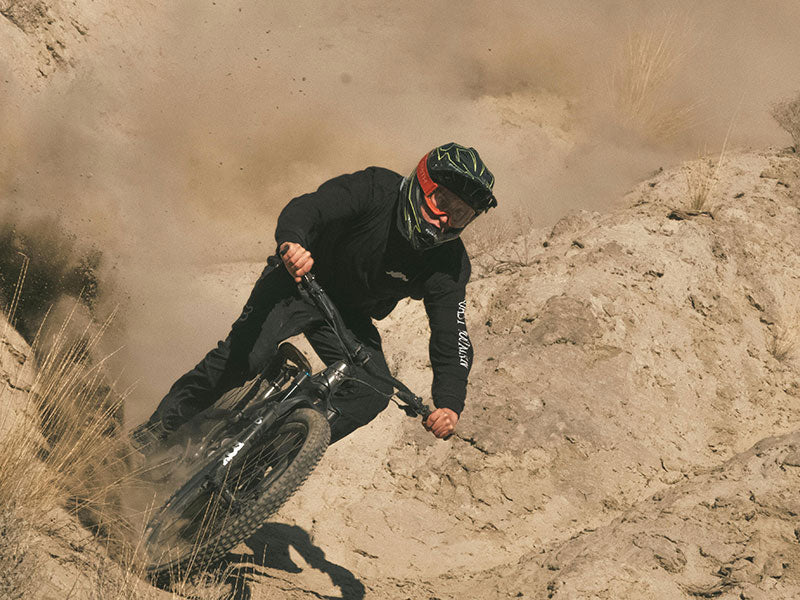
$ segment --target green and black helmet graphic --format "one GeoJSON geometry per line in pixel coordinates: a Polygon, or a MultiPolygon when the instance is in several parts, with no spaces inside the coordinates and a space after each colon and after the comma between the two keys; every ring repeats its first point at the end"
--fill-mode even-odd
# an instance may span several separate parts
{"type": "Polygon", "coordinates": [[[497,205],[493,192],[494,176],[485,165],[476,150],[452,142],[435,148],[421,159],[414,172],[403,181],[398,209],[398,228],[414,249],[423,251],[459,237],[464,228],[448,228],[442,229],[427,221],[422,214],[422,205],[425,200],[425,196],[438,186],[446,188],[455,194],[474,210],[476,214],[480,214],[497,205]]]}
{"type": "Polygon", "coordinates": [[[433,181],[438,184],[443,186],[456,194],[477,212],[484,212],[498,204],[493,194],[494,176],[484,164],[476,150],[452,142],[433,149],[427,156],[427,168],[433,181]]]}

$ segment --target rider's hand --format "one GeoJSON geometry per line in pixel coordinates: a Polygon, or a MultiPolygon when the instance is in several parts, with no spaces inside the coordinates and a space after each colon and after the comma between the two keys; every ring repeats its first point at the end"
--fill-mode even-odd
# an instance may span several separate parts
{"type": "Polygon", "coordinates": [[[280,255],[287,269],[296,282],[300,282],[302,276],[309,272],[313,265],[314,261],[309,251],[299,244],[291,242],[284,242],[280,248],[280,255]]]}
{"type": "Polygon", "coordinates": [[[440,408],[433,411],[428,418],[423,424],[426,430],[431,431],[437,438],[442,439],[451,435],[454,431],[459,418],[457,414],[452,410],[447,408],[440,408]]]}

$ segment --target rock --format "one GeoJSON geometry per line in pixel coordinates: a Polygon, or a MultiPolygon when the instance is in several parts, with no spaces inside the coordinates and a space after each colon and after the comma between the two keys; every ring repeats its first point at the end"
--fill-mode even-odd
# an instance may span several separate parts
{"type": "Polygon", "coordinates": [[[800,467],[800,452],[795,451],[785,456],[782,461],[782,464],[786,466],[796,467],[800,467]]]}
{"type": "Polygon", "coordinates": [[[636,536],[633,540],[633,544],[637,547],[651,551],[655,559],[662,568],[671,573],[678,573],[683,570],[687,562],[686,557],[676,542],[662,535],[645,535],[636,536]]]}
{"type": "Polygon", "coordinates": [[[535,344],[548,345],[560,343],[580,345],[588,344],[601,335],[601,328],[588,303],[568,296],[553,296],[546,301],[544,306],[533,322],[534,326],[527,335],[528,339],[535,344]]]}

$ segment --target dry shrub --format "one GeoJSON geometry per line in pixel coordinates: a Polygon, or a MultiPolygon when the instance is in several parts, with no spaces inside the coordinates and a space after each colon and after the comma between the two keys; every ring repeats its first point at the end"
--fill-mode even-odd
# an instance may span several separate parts
{"type": "Polygon", "coordinates": [[[684,33],[688,28],[686,23],[675,17],[668,16],[660,27],[638,32],[632,32],[627,37],[618,63],[612,71],[610,79],[610,91],[613,104],[624,126],[655,140],[666,140],[691,127],[694,121],[698,106],[697,102],[676,102],[669,99],[675,97],[678,76],[691,50],[684,33]]]}
{"type": "Polygon", "coordinates": [[[793,142],[793,150],[796,152],[800,151],[800,92],[795,97],[778,102],[771,108],[771,114],[781,128],[788,132],[792,138],[793,142]]]}
{"type": "Polygon", "coordinates": [[[692,211],[702,211],[706,205],[718,181],[718,171],[720,162],[715,163],[706,157],[686,164],[683,168],[687,186],[687,190],[689,198],[689,209],[692,211]]]}
{"type": "Polygon", "coordinates": [[[491,271],[512,267],[528,266],[532,260],[533,246],[531,235],[534,225],[533,216],[516,209],[510,219],[481,220],[476,222],[467,229],[462,236],[472,258],[481,266],[491,271]]]}

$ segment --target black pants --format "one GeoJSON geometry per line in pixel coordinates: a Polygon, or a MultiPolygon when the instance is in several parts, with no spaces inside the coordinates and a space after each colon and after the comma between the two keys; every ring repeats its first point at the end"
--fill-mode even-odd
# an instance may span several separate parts
{"type": "MultiPolygon", "coordinates": [[[[234,323],[227,338],[206,354],[202,361],[175,382],[150,419],[151,426],[159,421],[165,430],[172,431],[212,404],[224,393],[258,374],[275,355],[279,342],[303,332],[317,354],[328,366],[345,356],[331,327],[325,323],[313,303],[302,293],[281,264],[268,264],[255,285],[239,319],[234,323]]],[[[383,395],[366,385],[353,381],[344,382],[330,403],[341,415],[332,422],[332,441],[336,441],[374,419],[387,405],[391,388],[359,369],[355,376],[382,391],[383,395]]],[[[371,368],[388,375],[389,371],[382,351],[380,335],[367,315],[342,311],[343,320],[353,336],[363,344],[370,357],[371,368]]]]}

